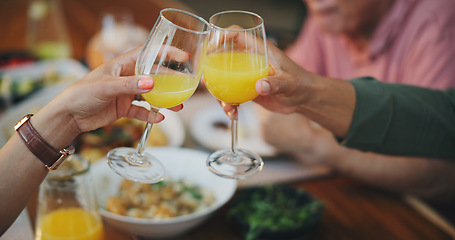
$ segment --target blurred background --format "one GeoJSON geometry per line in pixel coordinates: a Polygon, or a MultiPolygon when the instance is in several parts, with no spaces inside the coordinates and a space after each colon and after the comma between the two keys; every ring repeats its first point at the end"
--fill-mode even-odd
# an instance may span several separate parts
{"type": "MultiPolygon", "coordinates": [[[[161,9],[168,7],[184,9],[197,14],[208,20],[211,15],[222,10],[240,9],[256,12],[264,18],[268,38],[278,46],[283,49],[291,43],[297,35],[306,14],[305,4],[300,0],[259,0],[243,1],[239,0],[225,1],[213,1],[209,4],[202,0],[137,0],[133,2],[122,0],[103,1],[73,0],[1,0],[0,5],[0,27],[3,37],[0,38],[0,67],[11,67],[23,62],[33,62],[40,60],[63,59],[76,60],[69,63],[64,63],[64,68],[70,64],[80,64],[89,70],[95,68],[108,59],[134,48],[142,45],[154,24],[161,9]]],[[[48,85],[68,79],[63,77],[62,66],[46,70],[47,74],[41,75],[24,76],[23,71],[8,71],[4,69],[0,71],[0,109],[4,110],[12,104],[17,103],[39,89],[48,85]]]]}
{"type": "MultiPolygon", "coordinates": [[[[143,28],[148,32],[153,25],[161,9],[165,7],[173,7],[190,10],[208,20],[211,15],[221,10],[240,9],[254,11],[264,18],[267,32],[270,38],[274,39],[280,47],[284,47],[291,42],[298,32],[306,14],[304,2],[297,0],[258,0],[244,1],[240,0],[222,1],[212,1],[208,4],[202,0],[135,0],[134,2],[118,0],[106,1],[73,0],[55,1],[45,1],[35,0],[35,2],[58,2],[66,31],[72,47],[72,57],[81,61],[85,61],[88,43],[102,27],[102,16],[109,10],[119,10],[134,15],[132,21],[143,28]]],[[[1,0],[0,5],[1,12],[0,19],[0,27],[3,36],[0,40],[0,52],[4,54],[13,51],[22,51],[27,49],[27,34],[34,32],[29,28],[31,15],[29,5],[34,1],[26,0],[1,0]]]]}
{"type": "MultiPolygon", "coordinates": [[[[211,15],[220,11],[237,9],[255,12],[263,17],[267,35],[279,48],[285,49],[295,40],[307,15],[307,8],[302,0],[124,0],[0,0],[0,147],[14,132],[11,126],[26,113],[34,112],[43,106],[64,88],[110,58],[143,44],[161,9],[169,7],[188,10],[208,20],[211,15]]],[[[290,159],[277,156],[274,150],[260,148],[269,167],[245,184],[257,185],[269,182],[290,182],[307,190],[326,203],[326,211],[321,225],[316,231],[314,239],[424,239],[447,239],[447,235],[442,229],[454,232],[434,211],[417,200],[403,200],[403,196],[380,191],[348,178],[341,178],[324,168],[307,168],[290,159]],[[405,201],[410,202],[427,212],[433,222],[442,222],[442,227],[434,226],[428,218],[424,218],[405,201]]],[[[217,143],[209,134],[220,132],[217,124],[225,127],[222,137],[230,140],[230,133],[225,128],[229,123],[215,100],[196,93],[180,113],[166,113],[167,120],[162,123],[163,128],[153,127],[155,139],[150,141],[156,146],[181,146],[208,151],[214,150],[202,142],[217,143]],[[196,138],[201,133],[200,143],[196,138]]],[[[117,146],[135,145],[134,138],[139,138],[144,125],[123,121],[107,128],[102,134],[118,141],[111,145],[91,135],[86,135],[76,140],[86,144],[84,157],[97,160],[105,156],[107,150],[117,146]],[[124,135],[126,128],[131,130],[124,135]]],[[[212,234],[210,239],[241,239],[226,224],[226,208],[209,223],[185,239],[206,239],[206,233],[212,234]],[[219,227],[227,234],[224,238],[217,236],[219,227]]],[[[256,136],[260,147],[265,147],[255,121],[250,121],[250,125],[244,126],[243,131],[249,130],[249,136],[256,136]]],[[[108,227],[108,239],[127,239],[126,235],[108,227]]],[[[245,104],[243,116],[256,117],[245,104]]],[[[198,88],[199,93],[204,92],[204,88],[198,88]]],[[[442,208],[441,213],[448,212],[442,208]]]]}

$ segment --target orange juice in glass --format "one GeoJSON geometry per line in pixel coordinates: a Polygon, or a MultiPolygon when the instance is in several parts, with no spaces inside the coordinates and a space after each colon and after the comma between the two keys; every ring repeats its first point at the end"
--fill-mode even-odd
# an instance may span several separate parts
{"type": "Polygon", "coordinates": [[[258,96],[258,95],[255,89],[255,82],[259,79],[267,76],[269,70],[267,62],[263,55],[256,55],[251,53],[241,52],[221,52],[208,55],[204,67],[204,79],[207,89],[218,99],[227,103],[243,103],[252,100],[258,96]]]}
{"type": "Polygon", "coordinates": [[[59,209],[49,213],[41,217],[40,224],[37,229],[37,239],[46,240],[104,240],[104,233],[102,223],[98,216],[95,215],[88,211],[81,208],[74,207],[74,208],[59,209]]]}
{"type": "Polygon", "coordinates": [[[187,74],[173,73],[171,74],[164,74],[150,75],[154,80],[155,84],[153,89],[149,92],[142,94],[143,98],[153,107],[158,109],[161,108],[167,108],[171,107],[176,106],[185,101],[193,94],[196,89],[198,85],[199,79],[187,74]]]}
{"type": "Polygon", "coordinates": [[[212,16],[209,21],[211,25],[207,49],[207,54],[204,60],[203,74],[205,85],[211,94],[222,102],[223,107],[231,121],[231,148],[218,150],[210,154],[206,162],[208,169],[215,174],[221,177],[233,179],[243,179],[252,176],[262,170],[264,163],[259,155],[251,151],[238,147],[238,111],[240,104],[255,99],[258,95],[255,89],[256,81],[267,76],[269,71],[267,53],[265,30],[262,17],[252,12],[237,10],[218,12],[212,16]]]}
{"type": "Polygon", "coordinates": [[[98,207],[94,194],[93,183],[88,172],[90,163],[77,155],[73,155],[64,162],[57,170],[50,172],[40,187],[39,194],[37,218],[35,236],[35,240],[104,240],[104,232],[101,217],[98,212],[98,207]]]}

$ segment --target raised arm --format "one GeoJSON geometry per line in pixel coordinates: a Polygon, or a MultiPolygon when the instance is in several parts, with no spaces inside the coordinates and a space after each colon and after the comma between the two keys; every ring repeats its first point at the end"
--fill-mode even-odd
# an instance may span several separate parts
{"type": "MultiPolygon", "coordinates": [[[[32,117],[30,121],[41,137],[57,150],[68,146],[79,133],[99,128],[108,124],[121,117],[130,117],[149,122],[149,111],[143,108],[132,104],[135,95],[150,91],[154,85],[153,78],[134,75],[134,66],[138,53],[138,49],[121,56],[101,66],[71,85],[32,117]]],[[[16,132],[0,150],[0,236],[5,232],[26,205],[27,201],[37,189],[48,172],[41,161],[30,152],[16,132]]],[[[157,123],[165,118],[161,115],[156,118],[157,123]]],[[[172,110],[179,110],[182,106],[177,106],[172,110]]]]}
{"type": "Polygon", "coordinates": [[[287,56],[270,43],[269,50],[269,56],[274,72],[271,76],[259,80],[256,85],[256,89],[260,96],[255,101],[267,109],[285,114],[294,113],[302,114],[331,131],[340,139],[344,139],[347,146],[386,154],[443,158],[455,158],[455,105],[455,90],[443,91],[426,89],[407,85],[385,84],[370,78],[365,78],[349,81],[329,78],[308,72],[295,64],[287,56]]]}

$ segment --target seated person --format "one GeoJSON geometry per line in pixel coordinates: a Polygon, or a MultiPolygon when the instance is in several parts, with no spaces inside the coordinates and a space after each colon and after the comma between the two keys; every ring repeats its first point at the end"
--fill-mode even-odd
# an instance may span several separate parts
{"type": "Polygon", "coordinates": [[[364,76],[371,76],[383,82],[408,84],[430,88],[441,89],[455,87],[454,75],[455,49],[453,42],[455,35],[455,29],[452,24],[455,20],[455,2],[451,0],[306,0],[309,12],[309,16],[295,42],[286,52],[291,59],[307,70],[326,76],[344,79],[354,78],[364,76]]]}
{"type": "MultiPolygon", "coordinates": [[[[309,16],[298,39],[286,52],[295,63],[278,54],[281,62],[275,65],[277,71],[293,71],[298,68],[297,64],[307,70],[322,75],[342,79],[348,79],[366,76],[371,76],[383,82],[408,84],[438,89],[455,87],[455,69],[452,65],[455,61],[455,48],[452,43],[455,35],[455,29],[451,26],[455,19],[455,2],[450,0],[438,0],[434,1],[424,0],[306,0],[309,11],[309,16]]],[[[392,152],[371,152],[371,148],[364,151],[355,150],[338,145],[330,132],[316,124],[309,121],[301,114],[285,115],[267,112],[262,114],[264,136],[267,141],[281,152],[293,156],[305,164],[321,164],[328,165],[338,172],[387,189],[434,199],[445,199],[454,192],[454,180],[449,171],[454,169],[453,163],[436,160],[424,155],[407,155],[391,156],[392,152]],[[332,154],[340,149],[344,149],[343,155],[332,154]]],[[[373,134],[380,129],[366,125],[361,129],[367,133],[373,134]]],[[[310,97],[294,89],[294,93],[302,98],[315,97],[322,92],[316,92],[310,97]]],[[[393,139],[384,138],[393,143],[393,139]]],[[[382,119],[376,114],[375,118],[382,119]]]]}

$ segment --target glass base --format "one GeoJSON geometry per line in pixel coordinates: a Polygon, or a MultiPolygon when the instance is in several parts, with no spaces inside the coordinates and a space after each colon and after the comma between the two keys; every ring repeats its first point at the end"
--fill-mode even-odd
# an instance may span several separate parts
{"type": "Polygon", "coordinates": [[[217,175],[221,177],[232,179],[244,179],[250,177],[255,174],[262,170],[264,163],[262,159],[259,155],[244,149],[239,149],[236,155],[233,155],[231,149],[223,149],[210,154],[207,160],[207,166],[210,171],[217,175]]]}
{"type": "Polygon", "coordinates": [[[135,182],[146,183],[156,183],[162,181],[165,177],[165,168],[158,159],[150,154],[145,152],[141,155],[136,155],[136,148],[116,148],[110,151],[107,155],[107,160],[108,164],[114,172],[123,177],[127,179],[135,182]],[[134,157],[138,158],[138,162],[133,162],[130,160],[134,157]]]}

